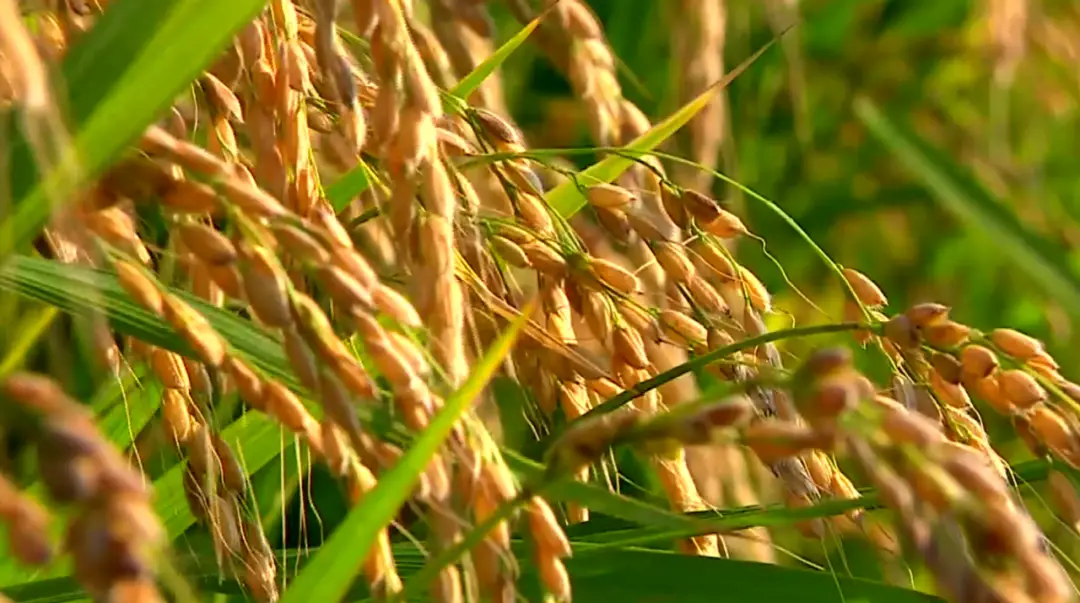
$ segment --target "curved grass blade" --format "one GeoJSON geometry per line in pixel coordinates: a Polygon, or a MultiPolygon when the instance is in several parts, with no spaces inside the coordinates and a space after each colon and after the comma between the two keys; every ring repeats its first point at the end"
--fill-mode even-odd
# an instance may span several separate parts
{"type": "Polygon", "coordinates": [[[306,603],[310,601],[338,601],[348,590],[380,531],[390,523],[413,489],[420,475],[451,432],[453,427],[499,368],[536,304],[531,302],[519,319],[513,322],[484,355],[461,387],[447,398],[441,410],[433,417],[429,426],[416,438],[396,465],[380,477],[375,488],[365,495],[300,573],[281,599],[281,603],[306,603]]]}
{"type": "MultiPolygon", "coordinates": [[[[461,101],[465,101],[489,76],[505,62],[507,58],[525,42],[552,8],[550,5],[540,14],[527,24],[514,36],[502,45],[493,53],[459,81],[449,92],[452,96],[461,101]]],[[[445,107],[452,111],[456,107],[445,107]]]]}
{"type": "MultiPolygon", "coordinates": [[[[93,310],[103,310],[114,327],[120,332],[138,337],[147,343],[192,357],[193,351],[167,323],[135,304],[121,287],[113,275],[102,270],[66,265],[46,259],[17,256],[0,269],[0,290],[5,290],[53,305],[66,312],[78,315],[93,310]]],[[[182,290],[170,288],[170,293],[178,296],[207,318],[236,351],[250,360],[270,376],[294,385],[295,379],[290,371],[279,343],[264,332],[225,310],[206,303],[182,290]]]]}
{"type": "Polygon", "coordinates": [[[352,169],[340,177],[331,185],[327,187],[324,193],[327,200],[336,212],[341,212],[361,194],[371,186],[372,182],[377,182],[377,178],[368,165],[363,160],[359,160],[358,164],[352,169]]]}
{"type": "MultiPolygon", "coordinates": [[[[779,38],[773,38],[764,46],[729,72],[720,80],[710,86],[696,98],[625,146],[628,151],[639,152],[648,151],[657,147],[670,137],[710,103],[714,97],[769,49],[779,38]]],[[[569,218],[586,205],[586,198],[578,186],[612,182],[628,169],[634,165],[634,160],[624,156],[613,154],[577,174],[578,183],[573,179],[563,182],[545,195],[545,201],[553,210],[564,218],[569,218]]]]}
{"type": "Polygon", "coordinates": [[[570,558],[564,561],[571,577],[575,601],[582,603],[617,601],[632,603],[702,602],[717,603],[742,603],[748,601],[799,601],[805,603],[943,603],[943,599],[915,591],[831,573],[784,567],[772,564],[684,555],[668,552],[626,549],[608,551],[602,554],[570,558]]]}
{"type": "Polygon", "coordinates": [[[909,128],[884,114],[869,99],[859,98],[855,103],[856,114],[873,134],[894,153],[901,162],[932,191],[944,208],[975,230],[983,232],[1004,257],[1030,276],[1052,297],[1061,303],[1073,317],[1080,317],[1080,278],[1060,260],[1068,255],[1064,251],[1028,230],[1003,204],[999,203],[969,174],[949,156],[932,147],[909,128]]]}
{"type": "Polygon", "coordinates": [[[73,136],[72,147],[61,150],[58,167],[43,175],[35,169],[29,144],[16,144],[12,152],[13,196],[17,201],[12,213],[0,225],[0,262],[6,261],[11,253],[24,247],[35,238],[53,210],[52,198],[70,199],[81,184],[105,170],[166,108],[184,88],[219,55],[233,35],[262,9],[266,0],[178,0],[148,3],[142,0],[117,0],[79,43],[68,52],[62,69],[65,89],[71,91],[67,108],[73,136]]]}

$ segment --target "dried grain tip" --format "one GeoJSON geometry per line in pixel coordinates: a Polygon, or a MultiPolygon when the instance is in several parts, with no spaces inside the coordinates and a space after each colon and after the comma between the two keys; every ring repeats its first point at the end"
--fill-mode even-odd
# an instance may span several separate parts
{"type": "Polygon", "coordinates": [[[718,210],[718,216],[711,221],[703,225],[703,229],[707,232],[721,239],[730,239],[750,233],[739,217],[725,210],[718,210]]]}
{"type": "Polygon", "coordinates": [[[706,343],[708,336],[708,330],[697,321],[682,313],[674,310],[665,309],[660,311],[660,324],[668,336],[684,346],[691,346],[706,343]]]}
{"type": "Polygon", "coordinates": [[[642,287],[640,281],[633,273],[614,262],[600,258],[590,258],[589,266],[596,278],[613,289],[626,295],[636,294],[642,291],[642,287]]]}
{"type": "Polygon", "coordinates": [[[1080,467],[1080,438],[1072,427],[1061,413],[1043,403],[1038,403],[1027,412],[1026,417],[1032,430],[1051,451],[1074,468],[1080,467]]]}
{"type": "Polygon", "coordinates": [[[549,245],[538,240],[531,240],[520,244],[521,248],[527,257],[531,265],[538,271],[548,276],[560,278],[566,274],[567,266],[565,258],[549,245]]]}
{"type": "Polygon", "coordinates": [[[193,430],[194,419],[191,415],[186,394],[179,390],[166,388],[163,392],[162,405],[162,422],[170,441],[177,445],[187,442],[193,430]]]}
{"type": "Polygon", "coordinates": [[[115,260],[114,265],[119,283],[132,298],[142,307],[157,315],[162,315],[163,307],[163,300],[157,285],[142,269],[133,263],[126,260],[115,260]]]}
{"type": "Polygon", "coordinates": [[[872,308],[878,308],[888,305],[887,299],[879,287],[867,277],[858,271],[848,268],[844,268],[843,273],[845,278],[851,286],[856,296],[863,305],[872,308]]]}
{"type": "Polygon", "coordinates": [[[906,315],[916,328],[922,329],[943,321],[947,319],[949,314],[950,308],[941,304],[933,303],[922,303],[914,306],[907,310],[906,315]]]}
{"type": "Polygon", "coordinates": [[[1019,408],[1027,408],[1039,402],[1046,400],[1047,396],[1045,391],[1032,376],[1021,370],[1015,369],[1003,371],[998,377],[998,382],[1002,392],[1013,405],[1019,408]]]}
{"type": "Polygon", "coordinates": [[[1044,350],[1041,342],[1029,336],[1012,329],[996,329],[989,334],[990,341],[1008,355],[1021,360],[1026,360],[1036,356],[1044,350]]]}
{"type": "Polygon", "coordinates": [[[621,187],[609,184],[599,184],[588,187],[585,192],[588,202],[592,205],[600,208],[609,209],[619,209],[635,201],[636,197],[631,193],[621,187]]]}
{"type": "Polygon", "coordinates": [[[953,348],[963,344],[969,340],[970,328],[965,325],[949,320],[945,320],[947,321],[935,323],[921,329],[922,335],[926,342],[933,346],[941,348],[953,348]]]}
{"type": "Polygon", "coordinates": [[[569,557],[572,553],[571,545],[550,506],[542,498],[534,497],[530,502],[527,510],[529,528],[536,547],[545,554],[560,558],[569,557]]]}
{"type": "Polygon", "coordinates": [[[714,221],[719,217],[722,210],[716,201],[692,189],[683,189],[679,195],[678,199],[684,209],[688,212],[699,222],[703,224],[707,224],[714,221]]]}
{"type": "Polygon", "coordinates": [[[376,308],[385,313],[404,326],[415,328],[421,327],[423,323],[415,308],[404,296],[388,286],[380,284],[372,288],[372,300],[376,308]]]}
{"type": "Polygon", "coordinates": [[[233,263],[237,258],[237,253],[234,245],[224,234],[205,224],[199,223],[183,223],[178,226],[179,235],[186,248],[207,264],[215,266],[233,263]]]}

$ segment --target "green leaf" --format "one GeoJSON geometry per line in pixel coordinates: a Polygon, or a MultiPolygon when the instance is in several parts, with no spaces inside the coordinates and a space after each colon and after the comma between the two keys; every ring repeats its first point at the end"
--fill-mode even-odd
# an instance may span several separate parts
{"type": "Polygon", "coordinates": [[[505,62],[507,58],[523,44],[537,27],[550,9],[550,7],[523,27],[519,32],[478,65],[468,74],[459,81],[449,92],[458,99],[464,101],[497,69],[505,62]]]}
{"type": "Polygon", "coordinates": [[[333,184],[326,188],[325,193],[326,198],[336,212],[341,212],[351,204],[356,197],[369,188],[374,178],[370,167],[361,159],[357,166],[338,178],[333,184]]]}
{"type": "Polygon", "coordinates": [[[0,226],[0,262],[32,241],[51,214],[53,200],[71,198],[82,183],[100,174],[126,149],[223,50],[236,32],[263,8],[266,0],[177,0],[149,2],[142,0],[115,0],[91,30],[66,53],[62,71],[66,91],[70,94],[64,106],[73,135],[72,146],[62,149],[58,165],[47,174],[37,174],[28,144],[16,144],[12,161],[14,212],[0,226]]]}
{"type": "Polygon", "coordinates": [[[944,208],[975,230],[983,233],[995,243],[991,246],[1021,271],[1028,274],[1051,297],[1060,302],[1073,317],[1080,317],[1080,279],[1064,262],[1067,252],[1035,234],[1023,225],[1007,207],[993,198],[978,182],[948,155],[931,146],[907,126],[886,116],[868,99],[860,98],[855,101],[856,114],[873,134],[892,151],[903,164],[931,190],[944,208]]]}
{"type": "Polygon", "coordinates": [[[445,400],[443,407],[432,419],[428,427],[415,439],[396,465],[380,477],[375,487],[366,494],[304,568],[284,594],[280,603],[306,603],[310,601],[339,601],[349,589],[360,567],[369,554],[378,535],[393,519],[413,489],[420,476],[459,420],[482,390],[511,350],[514,342],[528,320],[534,306],[530,305],[505,331],[475,366],[465,383],[445,400]]]}
{"type": "MultiPolygon", "coordinates": [[[[283,426],[261,413],[251,412],[245,414],[222,430],[221,436],[234,450],[238,457],[244,459],[244,465],[249,474],[257,471],[281,455],[283,426]]],[[[162,521],[170,539],[175,539],[196,522],[185,497],[182,482],[186,463],[176,465],[154,483],[155,499],[155,509],[162,521]]]]}
{"type": "MultiPolygon", "coordinates": [[[[695,98],[671,115],[625,146],[625,150],[631,153],[639,153],[654,149],[673,135],[711,102],[716,95],[753,63],[777,41],[776,37],[695,98]]],[[[545,200],[549,207],[564,218],[569,218],[586,205],[586,198],[575,179],[569,179],[560,184],[545,195],[545,200]]],[[[618,154],[613,154],[579,173],[577,177],[581,184],[586,186],[599,183],[610,183],[635,164],[634,159],[618,154]]]]}
{"type": "Polygon", "coordinates": [[[582,603],[619,601],[623,603],[666,603],[673,602],[744,603],[750,601],[766,601],[812,603],[890,603],[943,602],[939,598],[919,592],[829,573],[784,567],[770,564],[686,555],[657,551],[619,550],[566,559],[565,564],[569,573],[575,602],[582,603]]]}
{"type": "MultiPolygon", "coordinates": [[[[62,310],[77,315],[92,311],[103,311],[113,327],[121,333],[139,338],[149,344],[191,357],[195,354],[170,325],[133,302],[110,272],[68,265],[44,259],[16,256],[0,270],[0,289],[53,305],[62,310]]],[[[207,318],[237,353],[249,359],[269,376],[295,386],[296,381],[286,362],[280,343],[247,321],[178,289],[169,288],[170,294],[178,296],[207,318]]]]}

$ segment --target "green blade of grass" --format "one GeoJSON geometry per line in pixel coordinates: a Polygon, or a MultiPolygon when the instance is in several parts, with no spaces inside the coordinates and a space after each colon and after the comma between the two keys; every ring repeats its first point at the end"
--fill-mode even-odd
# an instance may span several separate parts
{"type": "Polygon", "coordinates": [[[1057,300],[1074,317],[1080,317],[1080,279],[1062,260],[1068,253],[1031,232],[1002,204],[998,202],[968,173],[949,156],[931,146],[907,126],[885,115],[868,99],[860,98],[855,101],[855,112],[873,135],[889,148],[903,164],[930,189],[944,208],[972,228],[985,234],[999,253],[1032,278],[1050,296],[1057,300]]]}
{"type": "MultiPolygon", "coordinates": [[[[243,415],[221,431],[221,437],[233,447],[238,458],[243,458],[246,471],[251,475],[277,458],[282,450],[282,426],[263,414],[252,412],[243,415]]],[[[174,539],[196,522],[185,497],[182,482],[186,464],[177,464],[154,483],[155,499],[155,509],[162,521],[170,540],[174,539]]]]}
{"type": "MultiPolygon", "coordinates": [[[[114,328],[122,333],[135,336],[150,344],[191,357],[195,354],[182,338],[165,322],[137,305],[119,285],[114,275],[102,270],[71,266],[44,259],[16,256],[0,270],[0,290],[5,290],[50,304],[66,312],[78,314],[99,310],[104,312],[114,328]]],[[[264,332],[225,310],[206,303],[182,290],[170,288],[170,294],[178,296],[207,318],[234,349],[272,377],[291,384],[295,382],[279,343],[264,332]]]]}
{"type": "MultiPolygon", "coordinates": [[[[691,101],[640,136],[625,146],[628,151],[640,153],[654,149],[673,135],[711,102],[716,95],[752,64],[775,43],[778,38],[774,38],[764,46],[691,101]]],[[[586,197],[573,178],[560,184],[545,195],[545,200],[549,207],[564,218],[569,218],[580,210],[586,203],[586,197]]],[[[590,185],[598,183],[610,183],[636,163],[633,159],[622,155],[613,154],[579,173],[577,177],[581,185],[590,185]]]]}
{"type": "Polygon", "coordinates": [[[361,159],[356,166],[348,172],[340,177],[331,185],[326,188],[325,193],[326,198],[336,212],[340,212],[347,208],[352,201],[363,192],[368,189],[375,178],[371,172],[371,168],[361,159]]]}
{"type": "Polygon", "coordinates": [[[25,360],[26,356],[40,338],[49,328],[58,314],[58,310],[52,306],[38,309],[31,315],[24,316],[18,326],[12,343],[0,364],[0,380],[20,367],[25,360]]]}
{"type": "MultiPolygon", "coordinates": [[[[506,61],[509,56],[514,52],[525,42],[551,9],[549,7],[527,24],[514,36],[502,45],[493,53],[459,81],[449,92],[454,97],[464,102],[471,94],[506,61]]],[[[447,107],[447,110],[453,110],[455,107],[447,107]]]]}
{"type": "Polygon", "coordinates": [[[361,565],[367,557],[378,535],[392,520],[413,489],[421,474],[449,435],[455,425],[500,366],[532,312],[531,304],[489,348],[462,386],[447,398],[441,410],[433,417],[429,426],[419,435],[394,467],[381,476],[374,488],[366,494],[304,568],[284,594],[280,603],[307,603],[311,601],[339,601],[348,591],[361,565]]]}
{"type": "Polygon", "coordinates": [[[112,2],[100,21],[68,52],[62,69],[64,89],[71,92],[67,102],[61,103],[71,124],[73,147],[63,149],[57,168],[40,175],[33,164],[31,149],[26,143],[14,145],[12,162],[13,196],[17,201],[12,213],[0,226],[0,263],[34,239],[53,210],[51,200],[72,198],[80,184],[104,171],[174,100],[181,91],[220,54],[234,34],[261,10],[266,0],[178,0],[148,3],[142,0],[119,0],[112,2]]]}
{"type": "Polygon", "coordinates": [[[771,564],[683,555],[666,552],[627,549],[568,559],[564,561],[571,577],[575,602],[597,602],[619,601],[629,603],[694,602],[799,601],[805,603],[943,603],[942,599],[920,592],[830,573],[785,567],[771,564]]]}

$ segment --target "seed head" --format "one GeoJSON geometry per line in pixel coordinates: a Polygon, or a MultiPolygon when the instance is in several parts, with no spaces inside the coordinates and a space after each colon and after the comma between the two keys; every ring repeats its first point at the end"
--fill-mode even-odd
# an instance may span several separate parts
{"type": "Polygon", "coordinates": [[[949,320],[944,321],[931,324],[920,330],[926,342],[931,345],[943,348],[953,348],[967,342],[969,338],[970,328],[965,325],[949,320]]]}
{"type": "Polygon", "coordinates": [[[590,258],[589,266],[596,278],[606,285],[627,296],[638,293],[643,290],[639,279],[631,272],[614,262],[600,258],[590,258]]]}
{"type": "Polygon", "coordinates": [[[1019,369],[1002,371],[998,377],[998,382],[1004,395],[1015,407],[1023,409],[1028,408],[1039,402],[1046,400],[1047,396],[1045,391],[1032,376],[1019,369]]]}
{"type": "Polygon", "coordinates": [[[905,314],[916,328],[922,329],[947,320],[950,309],[949,307],[935,303],[921,303],[910,308],[905,314]]]}
{"type": "Polygon", "coordinates": [[[607,209],[619,209],[637,200],[634,195],[621,187],[609,184],[598,184],[586,188],[586,197],[589,203],[596,207],[607,209]]]}
{"type": "Polygon", "coordinates": [[[962,374],[966,377],[978,380],[990,375],[998,368],[999,364],[996,355],[986,347],[978,345],[968,345],[961,351],[960,358],[962,374]]]}
{"type": "Polygon", "coordinates": [[[678,198],[685,210],[699,222],[703,224],[708,224],[713,222],[719,217],[722,210],[716,201],[692,189],[683,189],[678,198]]]}
{"type": "Polygon", "coordinates": [[[887,298],[876,284],[863,274],[855,270],[848,268],[843,268],[844,277],[851,286],[861,303],[866,306],[872,308],[877,308],[885,306],[888,304],[887,298]]]}
{"type": "Polygon", "coordinates": [[[996,329],[990,333],[989,337],[993,344],[1009,355],[1020,360],[1025,360],[1034,357],[1044,350],[1041,342],[1029,336],[1012,329],[996,329]]]}

